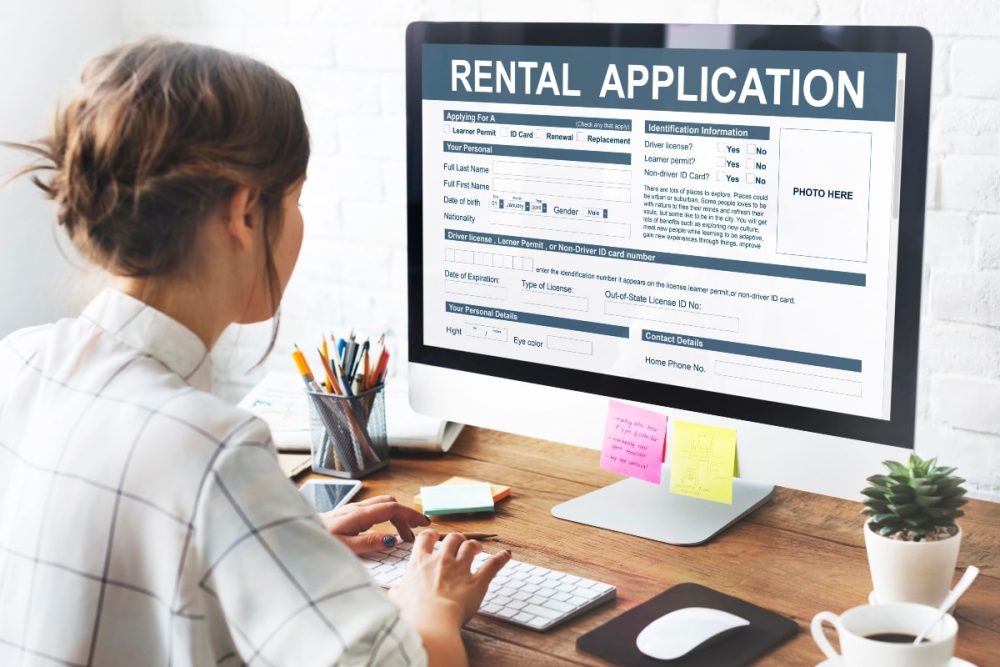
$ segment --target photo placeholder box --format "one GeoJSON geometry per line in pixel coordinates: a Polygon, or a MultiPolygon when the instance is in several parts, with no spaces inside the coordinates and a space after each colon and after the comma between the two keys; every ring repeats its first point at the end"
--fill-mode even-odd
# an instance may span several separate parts
{"type": "Polygon", "coordinates": [[[786,128],[781,130],[777,222],[777,253],[782,254],[860,262],[867,261],[869,212],[869,189],[871,162],[871,133],[786,128]]]}

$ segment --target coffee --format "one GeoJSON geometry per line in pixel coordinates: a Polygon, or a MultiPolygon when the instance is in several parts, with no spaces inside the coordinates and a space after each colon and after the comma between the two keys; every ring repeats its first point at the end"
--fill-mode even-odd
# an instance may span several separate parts
{"type": "MultiPolygon", "coordinates": [[[[916,638],[916,635],[903,633],[884,632],[865,635],[865,638],[882,642],[906,644],[912,644],[916,638]]],[[[927,638],[923,638],[922,643],[927,641],[927,638]]]]}

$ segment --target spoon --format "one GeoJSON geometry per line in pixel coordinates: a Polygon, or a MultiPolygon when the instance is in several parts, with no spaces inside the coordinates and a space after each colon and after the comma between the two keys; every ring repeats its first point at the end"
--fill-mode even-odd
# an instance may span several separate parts
{"type": "Polygon", "coordinates": [[[938,607],[939,612],[923,629],[916,637],[913,644],[918,646],[925,638],[925,637],[944,616],[948,610],[954,606],[962,595],[966,592],[978,575],[980,570],[977,567],[970,565],[966,569],[959,581],[938,607]]]}

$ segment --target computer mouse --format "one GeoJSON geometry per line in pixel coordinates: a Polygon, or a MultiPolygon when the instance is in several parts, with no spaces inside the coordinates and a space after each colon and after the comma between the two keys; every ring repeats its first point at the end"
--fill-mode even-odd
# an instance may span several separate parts
{"type": "Polygon", "coordinates": [[[639,633],[636,639],[636,645],[640,652],[655,659],[664,660],[676,659],[711,641],[738,629],[750,625],[749,621],[739,616],[721,610],[701,607],[689,607],[673,611],[654,620],[639,633]]]}

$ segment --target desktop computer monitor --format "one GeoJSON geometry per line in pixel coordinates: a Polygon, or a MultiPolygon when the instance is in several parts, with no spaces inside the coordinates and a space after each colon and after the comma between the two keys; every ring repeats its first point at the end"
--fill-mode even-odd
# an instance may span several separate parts
{"type": "Polygon", "coordinates": [[[921,28],[734,25],[413,23],[407,31],[409,366],[411,402],[416,410],[452,420],[591,447],[600,446],[609,398],[630,401],[664,412],[672,419],[737,428],[740,474],[733,507],[674,496],[647,482],[627,480],[554,509],[556,516],[680,543],[697,543],[765,500],[774,484],[853,498],[881,460],[913,446],[932,38],[921,28]],[[640,528],[648,520],[676,521],[706,513],[708,526],[691,532],[640,528]],[[619,519],[637,507],[653,508],[629,526],[619,519]]]}

